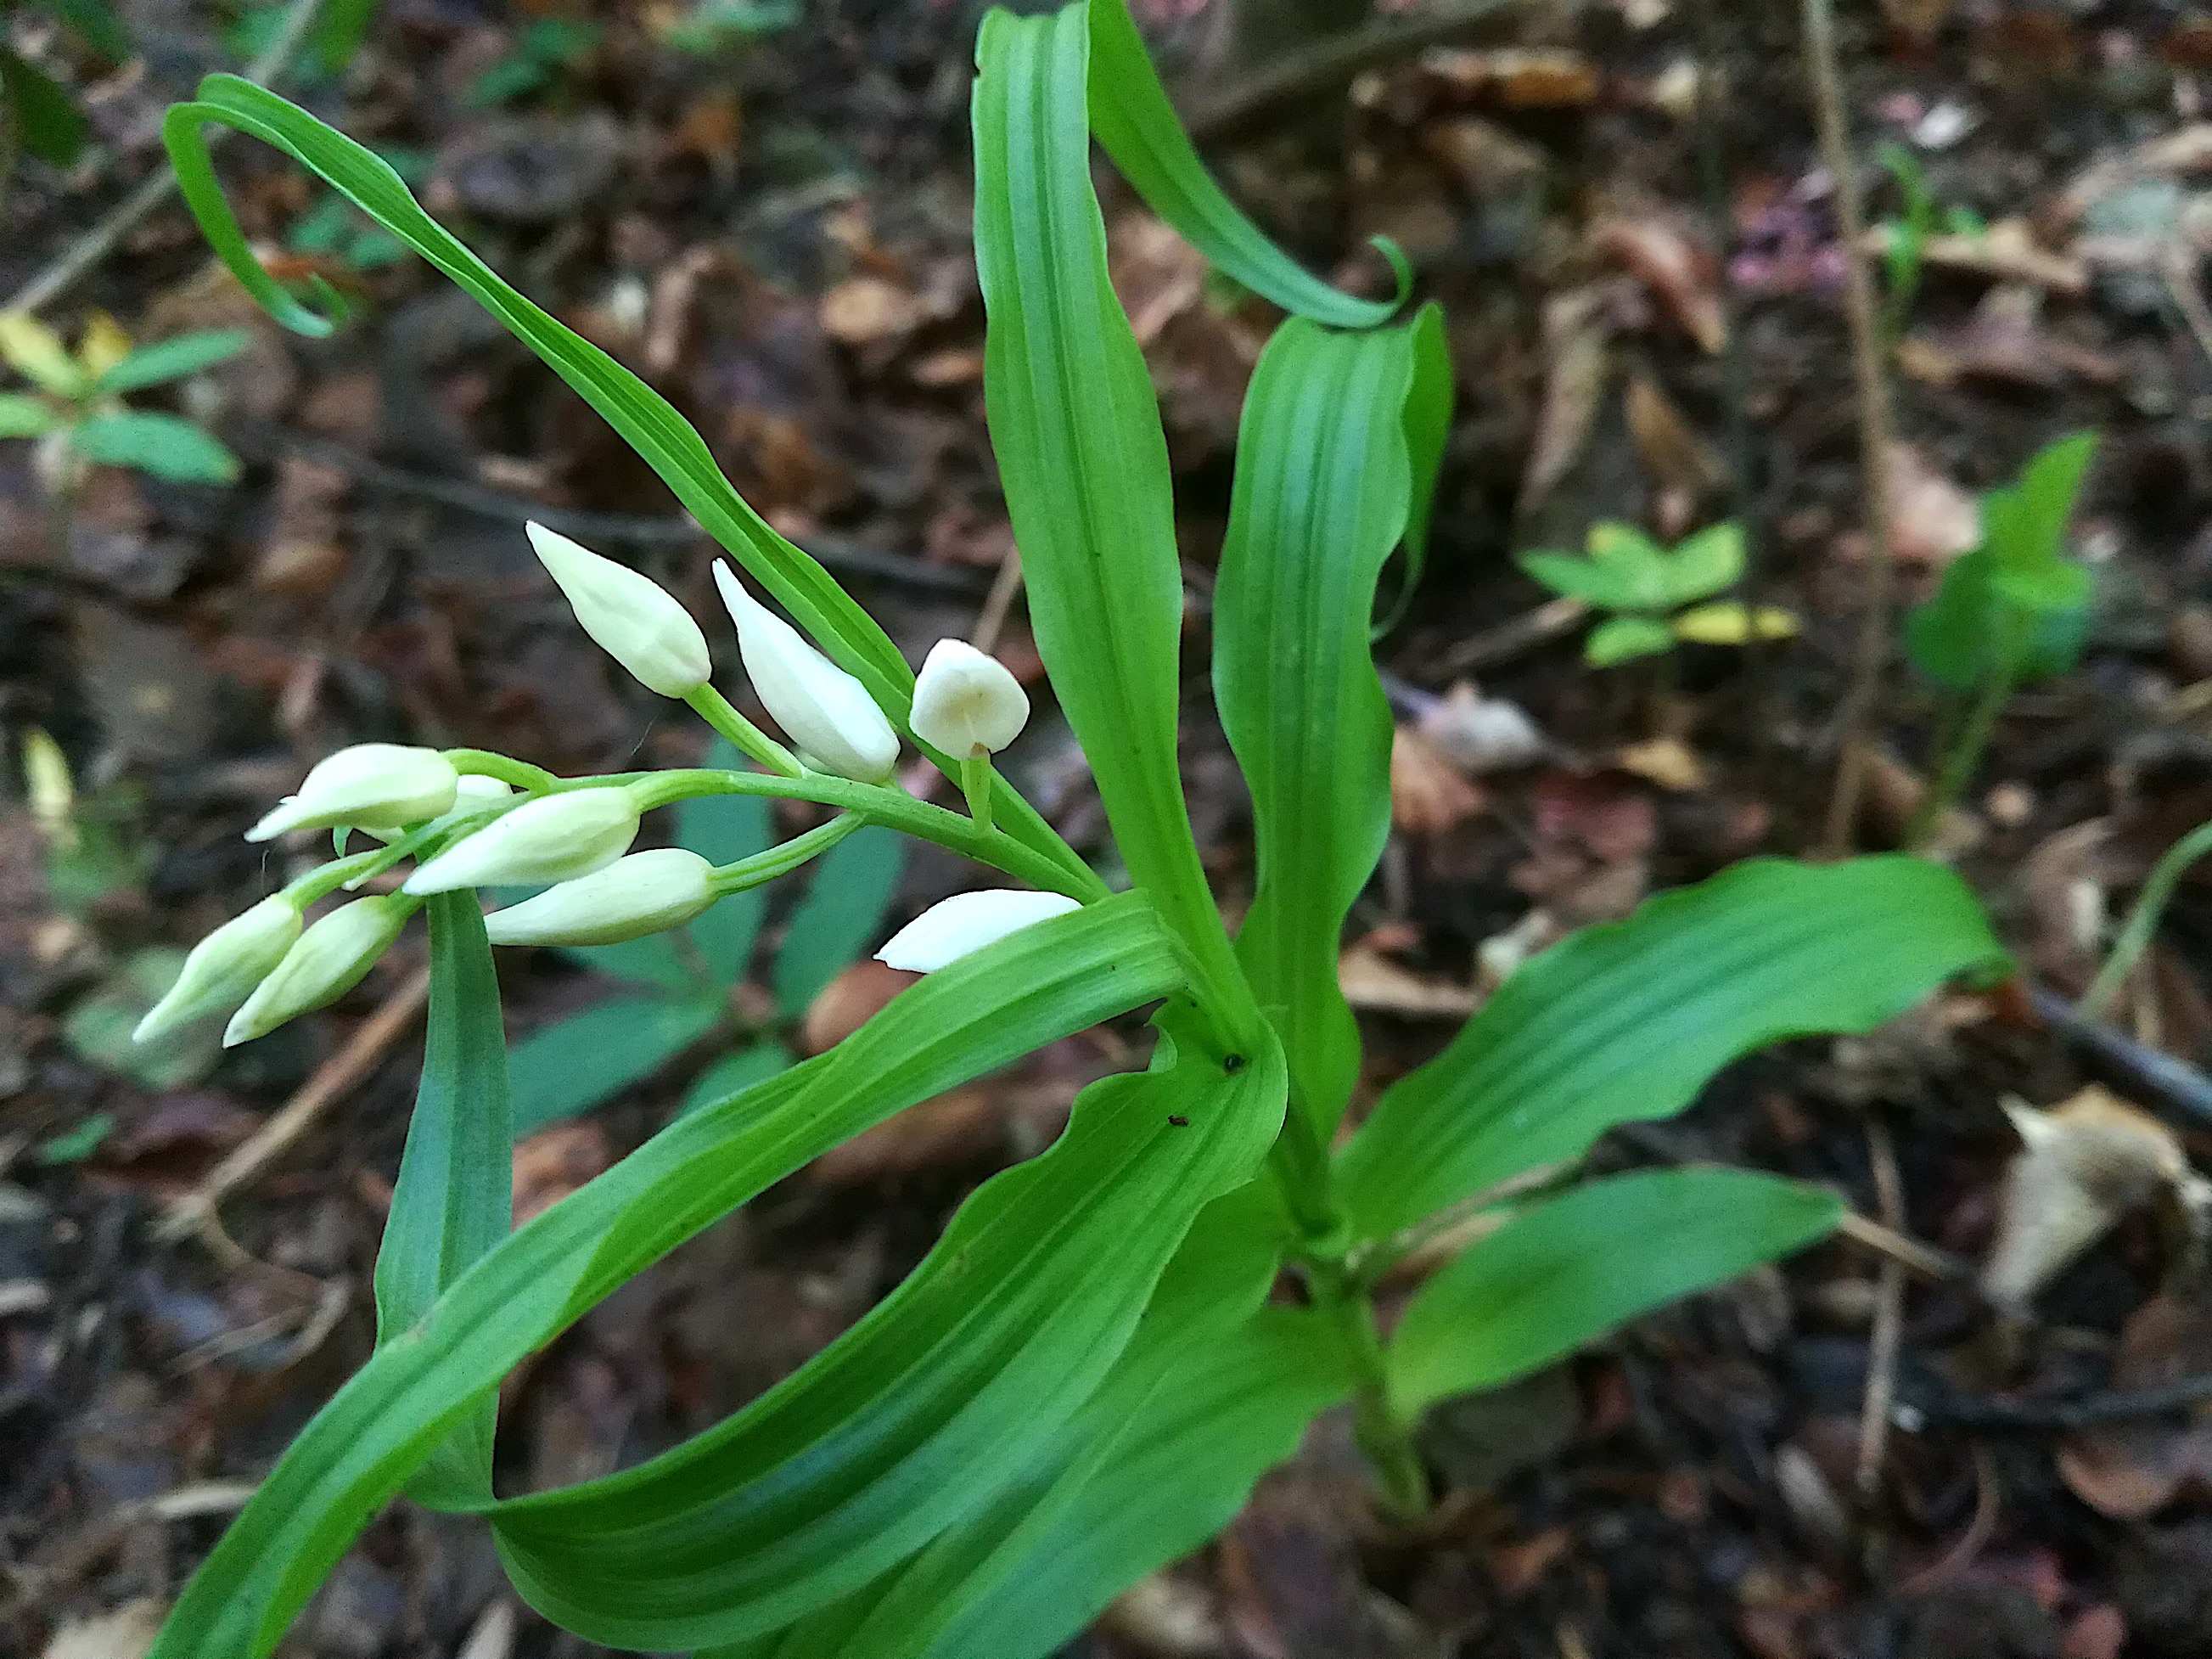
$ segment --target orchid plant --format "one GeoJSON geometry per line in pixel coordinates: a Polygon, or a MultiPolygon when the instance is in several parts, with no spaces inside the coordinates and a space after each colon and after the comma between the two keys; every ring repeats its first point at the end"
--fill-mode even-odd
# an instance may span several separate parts
{"type": "Polygon", "coordinates": [[[242,1040],[350,983],[418,908],[428,917],[434,987],[423,1077],[376,1270],[378,1347],[277,1462],[177,1604],[155,1651],[164,1659],[267,1655],[340,1553],[392,1497],[483,1517],[518,1593],[550,1620],[602,1644],[736,1659],[1015,1659],[1049,1652],[1128,1583],[1206,1540],[1319,1413],[1346,1403],[1389,1510],[1417,1513],[1431,1497],[1415,1432],[1430,1406],[1552,1362],[1633,1314],[1821,1237],[1839,1213],[1828,1190],[1745,1171],[1686,1168],[1574,1183],[1575,1163],[1613,1125],[1676,1112],[1731,1057],[1789,1035],[1867,1029],[1996,951],[1973,899],[1949,872],[1911,859],[1746,863],[1522,966],[1436,1060],[1391,1085],[1348,1129],[1362,1071],[1359,1031],[1335,980],[1340,933],[1387,839],[1389,714],[1369,646],[1381,567],[1423,542],[1452,391],[1438,313],[1347,296],[1297,267],[1219,193],[1180,131],[1121,0],[1079,0],[1053,14],[985,20],[973,106],[988,417],[1051,689],[1089,760],[1129,884],[1116,892],[994,769],[1027,704],[1002,668],[956,641],[933,649],[918,678],[867,613],[730,489],[695,430],[636,376],[518,293],[428,216],[375,156],[269,92],[219,76],[167,119],[185,194],[232,271],[284,323],[311,334],[334,325],[256,264],[208,167],[202,128],[228,124],[294,155],[484,304],[633,444],[735,563],[716,568],[746,677],[781,738],[749,722],[714,684],[711,643],[677,600],[636,574],[540,529],[535,547],[590,635],[644,685],[686,703],[750,763],[572,779],[489,751],[366,745],[330,757],[253,834],[359,828],[394,839],[325,864],[207,941],[154,1024],[228,1013],[242,1040]],[[918,1268],[858,1324],[763,1397],[681,1446],[603,1480],[502,1497],[492,1476],[501,1379],[629,1278],[811,1158],[896,1112],[1091,1024],[1147,1008],[1156,1038],[1146,1066],[1086,1089],[1058,1142],[976,1190],[918,1268]],[[676,924],[810,859],[863,823],[931,841],[993,873],[899,932],[882,954],[924,976],[830,1052],[687,1112],[599,1177],[510,1232],[507,1091],[492,945],[613,939],[676,924]],[[1226,274],[1288,313],[1252,375],[1213,605],[1215,702],[1254,799],[1256,879],[1233,938],[1208,884],[1185,809],[1176,731],[1184,608],[1166,448],[1145,359],[1110,285],[1090,162],[1094,136],[1149,204],[1226,274]],[[670,803],[725,792],[792,798],[829,810],[820,826],[732,866],[634,845],[642,821],[670,803]],[[963,811],[916,799],[896,781],[908,744],[957,783],[963,811]],[[397,890],[346,901],[302,931],[305,908],[405,864],[397,890]],[[485,919],[477,890],[528,879],[550,887],[485,919]]]}

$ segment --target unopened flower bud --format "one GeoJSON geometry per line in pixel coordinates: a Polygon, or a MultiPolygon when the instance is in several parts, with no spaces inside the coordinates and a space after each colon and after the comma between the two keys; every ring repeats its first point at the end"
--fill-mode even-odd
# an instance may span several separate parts
{"type": "Polygon", "coordinates": [[[425,895],[489,885],[566,882],[611,865],[627,851],[639,828],[639,810],[629,792],[618,787],[598,787],[557,793],[528,801],[436,855],[415,871],[402,887],[407,894],[425,895]]]}
{"type": "Polygon", "coordinates": [[[353,827],[367,830],[392,829],[437,818],[453,807],[459,782],[455,769],[438,751],[426,748],[374,743],[351,745],[325,758],[310,771],[295,794],[286,799],[246,834],[247,842],[263,842],[291,830],[353,827]]]}
{"type": "Polygon", "coordinates": [[[1023,729],[1030,712],[1030,702],[1014,675],[994,658],[957,639],[941,639],[928,653],[916,681],[909,725],[917,739],[956,758],[999,751],[1012,743],[1023,729]]]}
{"type": "Polygon", "coordinates": [[[1082,908],[1077,900],[1058,893],[1012,890],[985,890],[957,895],[932,906],[894,935],[877,954],[877,959],[893,968],[926,973],[936,970],[1025,927],[1082,908]]]}
{"type": "Polygon", "coordinates": [[[710,862],[684,848],[661,848],[628,854],[592,874],[559,884],[531,898],[488,916],[486,925],[489,940],[496,945],[586,946],[619,943],[678,927],[696,918],[715,902],[710,862]]]}
{"type": "Polygon", "coordinates": [[[679,699],[706,684],[711,676],[711,660],[705,636],[691,616],[675,598],[646,576],[592,552],[568,538],[532,521],[525,526],[535,552],[565,595],[584,630],[638,681],[661,695],[679,699]]]}
{"type": "Polygon", "coordinates": [[[896,731],[860,682],[815,649],[790,625],[753,599],[724,563],[715,564],[716,583],[735,624],[744,667],[762,702],[793,744],[820,763],[823,769],[860,781],[878,784],[889,779],[896,767],[900,743],[896,731]]]}
{"type": "Polygon", "coordinates": [[[301,1014],[334,1001],[359,982],[398,937],[416,906],[397,895],[380,895],[356,900],[340,907],[307,928],[234,1016],[223,1036],[223,1045],[229,1048],[265,1034],[301,1014]]]}
{"type": "MultiPolygon", "coordinates": [[[[510,800],[516,792],[512,787],[497,779],[477,775],[463,775],[459,778],[454,805],[431,824],[434,829],[510,800]]],[[[387,843],[398,838],[401,830],[377,829],[366,832],[387,843]]]]}
{"type": "Polygon", "coordinates": [[[204,937],[188,954],[177,980],[135,1028],[134,1042],[143,1043],[195,1021],[234,1011],[275,969],[301,935],[301,918],[290,900],[280,894],[264,900],[204,937]]]}

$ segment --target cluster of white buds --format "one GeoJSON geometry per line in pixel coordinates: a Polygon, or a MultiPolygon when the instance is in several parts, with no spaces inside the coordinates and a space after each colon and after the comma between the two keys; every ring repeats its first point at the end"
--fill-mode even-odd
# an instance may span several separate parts
{"type": "MultiPolygon", "coordinates": [[[[216,929],[190,953],[177,982],[137,1028],[143,1042],[191,1023],[229,1013],[225,1044],[244,1042],[337,998],[361,981],[428,896],[488,886],[542,883],[547,890],[490,915],[486,929],[494,944],[585,945],[617,943],[686,924],[751,876],[677,848],[630,852],[649,793],[640,782],[557,787],[522,799],[501,779],[462,771],[468,753],[372,742],[333,753],[246,834],[254,842],[305,830],[361,830],[398,848],[320,870],[216,929]],[[414,848],[425,854],[396,891],[354,899],[303,927],[305,906],[356,871],[352,886],[414,848]]],[[[748,592],[725,564],[714,570],[755,693],[811,769],[875,786],[891,779],[901,748],[898,732],[862,684],[748,592]]],[[[591,638],[648,689],[744,722],[708,690],[713,663],[704,635],[682,604],[651,580],[533,522],[526,529],[532,546],[591,638]]],[[[909,724],[918,741],[957,763],[979,822],[988,827],[988,756],[1012,743],[1028,720],[1029,702],[1015,677],[989,655],[949,639],[930,650],[916,682],[909,724]]],[[[895,967],[931,972],[1019,928],[1079,907],[1060,894],[998,890],[963,894],[928,909],[886,944],[880,957],[895,967]]],[[[757,751],[789,769],[792,758],[756,732],[757,751]]]]}

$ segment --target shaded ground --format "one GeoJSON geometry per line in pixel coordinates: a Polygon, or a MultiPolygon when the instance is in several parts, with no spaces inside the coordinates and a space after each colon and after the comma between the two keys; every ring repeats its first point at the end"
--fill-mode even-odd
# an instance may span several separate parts
{"type": "MultiPolygon", "coordinates": [[[[289,855],[237,834],[315,755],[368,738],[484,744],[565,771],[681,761],[699,734],[618,680],[528,556],[519,521],[548,506],[594,515],[577,532],[627,548],[701,613],[708,555],[663,490],[542,367],[412,262],[385,262],[295,171],[243,143],[223,166],[247,230],[355,297],[359,316],[321,342],[278,333],[212,271],[195,229],[174,207],[154,215],[49,313],[99,306],[138,335],[243,323],[251,351],[185,388],[250,465],[231,489],[95,473],[71,519],[46,512],[26,445],[0,446],[0,706],[13,756],[33,727],[68,757],[79,792],[72,854],[16,805],[0,839],[0,1652],[40,1653],[55,1629],[170,1593],[251,1480],[368,1350],[367,1276],[411,1095],[410,975],[404,953],[328,1013],[182,1075],[124,1077],[117,1040],[141,951],[183,945],[265,890],[289,855]],[[283,1104],[338,1065],[328,1112],[228,1197],[221,1223],[165,1238],[161,1217],[283,1104]]],[[[1400,831],[1356,919],[1346,981],[1371,1012],[1370,1092],[1435,1050],[1498,965],[1569,927],[1757,851],[1803,851],[1817,836],[1864,571],[1849,361],[1792,15],[1764,3],[1711,20],[1705,67],[1726,95],[1696,118],[1699,16],[1666,0],[1513,15],[1222,126],[1211,155],[1234,192],[1320,270],[1380,277],[1363,238],[1395,236],[1449,310],[1460,409],[1427,576],[1382,648],[1408,736],[1394,789],[1400,831]],[[1546,596],[1504,556],[1575,543],[1594,519],[1668,534],[1740,511],[1752,529],[1761,599],[1802,614],[1802,637],[1591,671],[1572,631],[1528,625],[1546,596]],[[1513,702],[1541,734],[1534,752],[1502,754],[1465,679],[1513,702]]],[[[1856,1044],[1805,1043],[1732,1071],[1689,1117],[1607,1143],[1607,1165],[1704,1157],[1830,1181],[1885,1211],[1877,1173],[1893,1147],[1903,1234],[1934,1248],[1905,1297],[1899,1394],[1918,1414],[1856,1491],[1882,1261],[1842,1241],[1635,1327],[1560,1370],[1449,1413],[1429,1449],[1452,1494],[1415,1536],[1365,1519],[1356,1467],[1328,1433],[1212,1550],[1121,1603],[1078,1651],[1295,1656],[2189,1656],[2212,1650],[2212,1440],[2177,1419],[1974,1421],[1966,1401],[2131,1388],[2212,1370],[2212,1331],[2186,1216],[2133,1210],[2011,1325],[1971,1288],[2002,1227],[2043,1214],[2000,1185],[2018,1145],[1999,1097],[2066,1101],[2094,1073],[2012,998],[1950,1000],[1856,1044]]],[[[684,408],[740,488],[786,532],[823,553],[915,655],[980,622],[1009,544],[981,410],[981,313],[968,253],[965,100],[974,8],[815,0],[793,26],[688,54],[611,7],[517,86],[535,9],[404,3],[341,78],[289,89],[395,154],[483,256],[684,408]]],[[[1844,21],[1850,98],[1865,144],[1911,145],[1944,206],[2002,228],[1929,267],[1899,356],[1897,544],[1914,595],[1972,538],[1968,493],[2003,482],[2041,441],[2094,426],[2106,434],[2075,544],[2099,566],[2104,603],[2082,667],[2021,696],[1956,830],[1962,863],[2047,984],[2077,992],[2094,960],[2082,919],[2212,811],[2211,369],[2192,330],[2212,131],[2197,119],[2208,26],[2194,12],[2101,6],[2078,15],[1990,6],[1844,21]]],[[[711,1422],[842,1329],[927,1249],[960,1197],[1042,1142],[1082,1083],[1125,1061],[1123,1035],[1061,1043],[1013,1075],[916,1109],[641,1276],[511,1384],[504,1474],[519,1489],[598,1474],[711,1422]]],[[[1106,200],[1125,293],[1170,426],[1195,594],[1203,595],[1225,507],[1243,380],[1271,319],[1210,283],[1116,185],[1106,200]]],[[[588,1649],[514,1619],[475,1528],[407,1510],[381,1519],[347,1559],[287,1651],[376,1656],[588,1649]]],[[[155,164],[158,113],[202,69],[236,65],[197,8],[131,9],[143,67],[104,73],[26,23],[27,45],[84,87],[100,143],[68,174],[20,170],[0,283],[11,292],[155,164]]],[[[714,1042],[517,1153],[519,1198],[550,1201],[665,1121],[714,1042]]],[[[2143,1042],[2203,1062],[2212,904],[2186,886],[2121,1024],[2143,1042]]],[[[1246,810],[1198,673],[1204,622],[1194,606],[1186,777],[1224,892],[1246,882],[1246,810]]],[[[1256,84],[1224,8],[1163,4],[1151,21],[1194,106],[1256,84]]],[[[1103,824],[1063,726],[1042,717],[1012,758],[1017,780],[1080,847],[1103,824]]],[[[1931,711],[1900,672],[1865,840],[1889,844],[1909,814],[1931,711]]],[[[606,996],[605,980],[545,956],[505,964],[518,1034],[606,996]]],[[[832,1037],[889,992],[866,975],[840,980],[807,1017],[832,1037]]],[[[890,921],[965,879],[935,856],[909,861],[890,921]]],[[[1035,682],[1018,603],[1000,653],[1035,682]]]]}

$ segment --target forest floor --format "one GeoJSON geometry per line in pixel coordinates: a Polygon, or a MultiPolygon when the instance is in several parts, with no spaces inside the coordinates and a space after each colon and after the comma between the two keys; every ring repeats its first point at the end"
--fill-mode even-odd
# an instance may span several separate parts
{"type": "MultiPolygon", "coordinates": [[[[0,727],[50,734],[68,760],[76,799],[65,822],[11,781],[0,823],[0,1653],[125,1658],[287,1438],[368,1352],[367,1287],[421,1054],[419,945],[398,951],[333,1008],[226,1056],[148,1068],[122,1042],[150,975],[270,886],[273,856],[239,833],[318,756],[369,738],[495,748],[566,773],[694,758],[704,735],[626,681],[575,627],[529,553],[521,523],[556,510],[713,615],[708,544],[590,410],[427,265],[392,253],[294,167],[250,141],[220,153],[247,232],[294,274],[319,273],[355,306],[331,337],[285,334],[215,264],[173,201],[138,222],[44,313],[74,337],[95,307],[138,337],[240,325],[249,349],[167,399],[245,459],[228,487],[97,469],[58,520],[22,443],[0,444],[0,727]]],[[[1154,0],[1140,15],[1231,194],[1316,270],[1370,289],[1386,277],[1365,240],[1395,237],[1443,301],[1459,398],[1427,567],[1403,618],[1377,647],[1401,724],[1382,874],[1354,912],[1344,979],[1369,1035],[1362,1100],[1437,1050],[1499,966],[1572,928],[1758,854],[1820,846],[1870,565],[1838,241],[1791,7],[1767,0],[1507,5],[1449,30],[1447,0],[1409,0],[1357,62],[1327,42],[1256,68],[1220,0],[1154,0]],[[1797,637],[1592,668],[1578,621],[1508,556],[1611,518],[1670,538],[1731,515],[1746,525],[1760,600],[1802,620],[1797,637]],[[1500,741],[1501,698],[1525,714],[1535,742],[1500,741]]],[[[1827,1182],[1888,1225],[1891,1250],[1844,1238],[1633,1325],[1568,1364],[1453,1405],[1425,1449],[1449,1494],[1413,1531],[1376,1520],[1343,1437],[1325,1425],[1214,1547],[1147,1582],[1068,1651],[1110,1659],[2146,1659],[2212,1653],[2212,1407],[2156,1415],[2131,1392],[2212,1373],[2212,1280],[2172,1175],[2212,1152],[2212,1124],[2154,1086],[2140,1050],[2212,1061],[2212,890],[2186,882],[2107,1030],[2139,1046],[2100,1056],[2017,995],[1954,993],[1866,1039],[1789,1045],[1733,1066],[1676,1122],[1614,1135],[1598,1167],[1714,1158],[1827,1182]],[[2087,1187],[2007,1179],[2021,1155],[2004,1102],[2066,1109],[2087,1187]],[[1977,1270],[1999,1249],[2050,1259],[2002,1316],[1977,1270]],[[1869,1447],[1866,1396],[1892,1386],[1905,1407],[1869,1447]]],[[[708,46],[670,33],[677,8],[391,0],[335,76],[295,65],[290,94],[386,155],[494,267],[640,372],[698,424],[739,489],[787,534],[821,553],[911,655],[981,629],[1046,705],[981,414],[982,313],[969,250],[967,100],[976,9],[964,0],[818,0],[708,46]]],[[[1875,162],[1893,143],[1960,233],[1935,245],[1890,362],[1897,442],[1886,493],[1901,603],[1975,542],[1975,496],[2078,430],[2103,435],[2071,543],[2098,570],[2099,610],[2079,666],[2020,694],[1942,843],[1997,917],[2027,976],[2079,995],[2115,915],[2179,834],[2212,816],[2212,25],[2193,9],[2118,0],[2037,9],[2012,0],[1855,4],[1841,22],[1846,98],[1877,218],[1901,210],[1875,162]]],[[[712,1229],[588,1315],[509,1387],[503,1477],[520,1491],[601,1474],[675,1443],[788,1374],[878,1298],[927,1249],[958,1201],[1054,1133],[1083,1083],[1127,1062],[1133,1031],[1102,1030],[913,1109],[712,1229]]],[[[866,969],[830,976],[970,872],[927,848],[836,915],[772,905],[767,939],[789,935],[817,959],[729,1006],[591,1114],[548,1127],[517,1147],[517,1206],[541,1208],[607,1166],[673,1110],[734,1036],[782,1024],[802,1048],[832,1040],[890,993],[866,969]]],[[[26,12],[18,44],[74,83],[96,141],[66,172],[25,161],[9,189],[0,295],[50,271],[161,159],[158,125],[204,70],[238,68],[282,8],[120,7],[138,55],[105,66],[26,12]]],[[[1205,270],[1115,179],[1103,184],[1115,275],[1152,365],[1177,476],[1182,548],[1201,601],[1223,526],[1248,373],[1273,318],[1205,270]]],[[[289,1639],[285,1653],[331,1659],[599,1651],[523,1611],[479,1528],[401,1505],[349,1553],[289,1639]]],[[[1194,604],[1185,701],[1185,775],[1201,844],[1226,895],[1249,890],[1249,811],[1211,708],[1194,604]]],[[[1894,846],[1919,796],[1938,710],[1899,657],[1872,726],[1878,753],[1857,842],[1894,846]]],[[[1081,848],[1102,851],[1104,828],[1064,724],[1041,716],[1010,760],[1012,778],[1081,848]]],[[[550,953],[509,953],[503,987],[516,1036],[636,991],[550,953]]]]}

